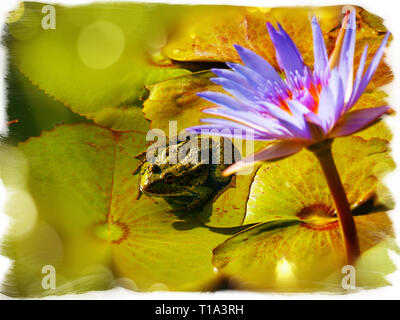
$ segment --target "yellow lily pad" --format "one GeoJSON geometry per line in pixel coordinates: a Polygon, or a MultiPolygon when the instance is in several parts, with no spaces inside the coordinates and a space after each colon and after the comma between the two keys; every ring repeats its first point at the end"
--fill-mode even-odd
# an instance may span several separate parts
{"type": "MultiPolygon", "coordinates": [[[[317,7],[258,8],[254,7],[222,7],[211,7],[207,13],[189,13],[181,24],[180,31],[173,34],[164,48],[164,53],[172,59],[180,61],[197,61],[240,62],[240,58],[232,45],[238,44],[255,52],[264,58],[278,69],[274,47],[268,35],[266,27],[267,21],[273,24],[280,23],[294,41],[308,66],[312,67],[314,62],[313,53],[313,44],[310,20],[311,15],[316,16],[321,26],[328,52],[332,51],[338,34],[343,16],[343,6],[317,7]]],[[[367,11],[359,7],[355,7],[357,11],[357,41],[354,67],[357,68],[365,43],[369,44],[368,64],[383,38],[383,34],[386,29],[378,19],[367,11]]],[[[381,63],[368,88],[373,89],[391,81],[393,77],[389,67],[385,63],[381,63]]]]}
{"type": "MultiPolygon", "coordinates": [[[[328,187],[315,155],[305,149],[295,155],[276,162],[265,163],[259,168],[252,185],[246,213],[245,224],[265,222],[282,219],[296,219],[306,221],[324,221],[336,220],[335,207],[328,187]]],[[[380,178],[386,173],[394,169],[394,163],[388,152],[387,141],[380,139],[373,139],[366,141],[359,137],[348,137],[335,140],[333,146],[333,155],[351,207],[355,210],[376,194],[380,178]]]]}
{"type": "Polygon", "coordinates": [[[200,119],[204,117],[204,113],[200,111],[211,104],[207,101],[197,96],[198,92],[207,91],[205,90],[224,92],[221,86],[214,84],[209,80],[214,74],[208,71],[203,71],[186,75],[163,81],[148,87],[150,92],[146,101],[144,102],[143,111],[145,118],[151,121],[150,127],[160,129],[167,133],[169,132],[169,121],[176,121],[178,133],[190,126],[197,125],[200,119]]]}
{"type": "MultiPolygon", "coordinates": [[[[382,90],[372,90],[374,91],[365,92],[356,103],[351,110],[365,109],[383,106],[388,106],[386,99],[388,95],[382,90]]],[[[391,130],[387,124],[386,124],[384,119],[377,123],[361,131],[355,133],[354,135],[362,138],[368,140],[372,138],[380,138],[389,141],[392,139],[392,134],[391,130]]]]}
{"type": "Polygon", "coordinates": [[[164,53],[172,59],[180,61],[230,61],[239,62],[240,60],[232,44],[238,44],[254,51],[272,63],[277,67],[273,45],[269,39],[266,27],[267,22],[275,23],[279,22],[299,46],[299,50],[303,53],[306,63],[310,63],[312,58],[312,36],[310,30],[309,16],[314,13],[320,18],[323,30],[327,32],[338,26],[341,20],[341,7],[309,8],[305,7],[287,8],[271,8],[237,7],[215,6],[206,13],[191,13],[182,24],[186,26],[171,37],[164,49],[164,53]]]}
{"type": "MultiPolygon", "coordinates": [[[[343,266],[347,265],[340,227],[337,221],[323,225],[317,225],[291,219],[285,219],[259,224],[247,229],[227,240],[215,249],[213,262],[222,274],[231,276],[239,287],[243,287],[247,289],[283,291],[297,291],[314,290],[343,291],[341,280],[344,276],[341,272],[343,266]],[[332,278],[338,280],[333,282],[332,278]]],[[[393,237],[391,222],[385,212],[379,212],[355,217],[362,253],[393,237]]],[[[368,269],[376,273],[369,272],[370,277],[381,279],[380,271],[387,275],[387,269],[385,265],[374,266],[378,269],[372,269],[366,264],[362,254],[359,262],[356,266],[356,276],[358,269],[365,274],[368,269]]],[[[356,278],[356,286],[361,287],[373,283],[370,279],[356,278]]]]}
{"type": "Polygon", "coordinates": [[[206,225],[211,227],[226,228],[240,226],[242,225],[246,215],[246,204],[248,200],[251,185],[253,181],[256,170],[255,170],[250,174],[234,176],[234,185],[226,190],[213,202],[207,205],[199,212],[197,214],[198,219],[206,225]]]}

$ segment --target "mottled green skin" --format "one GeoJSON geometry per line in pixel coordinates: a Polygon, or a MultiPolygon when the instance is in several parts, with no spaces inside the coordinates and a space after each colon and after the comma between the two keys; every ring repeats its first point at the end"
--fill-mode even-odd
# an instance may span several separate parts
{"type": "Polygon", "coordinates": [[[139,182],[139,186],[140,192],[150,196],[163,197],[173,207],[173,211],[188,211],[199,208],[212,199],[216,199],[222,192],[232,182],[232,176],[226,177],[222,175],[223,170],[227,168],[230,164],[224,164],[224,143],[222,139],[216,143],[210,138],[198,139],[198,147],[196,148],[192,141],[185,141],[167,146],[158,150],[156,161],[152,164],[144,160],[140,163],[139,182]],[[216,159],[218,151],[222,160],[214,165],[212,159],[216,159]],[[173,163],[176,158],[171,156],[175,150],[179,155],[177,163],[173,163]]]}

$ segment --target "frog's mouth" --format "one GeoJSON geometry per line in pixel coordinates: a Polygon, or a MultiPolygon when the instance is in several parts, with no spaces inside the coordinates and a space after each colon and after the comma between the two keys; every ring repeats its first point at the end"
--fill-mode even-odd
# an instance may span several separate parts
{"type": "Polygon", "coordinates": [[[147,181],[141,185],[140,186],[140,191],[145,194],[149,196],[162,197],[175,197],[180,196],[185,193],[186,189],[184,187],[167,185],[165,183],[159,182],[149,181],[147,181]]]}
{"type": "Polygon", "coordinates": [[[175,198],[179,197],[186,198],[192,198],[194,197],[182,195],[182,190],[176,191],[176,192],[169,190],[168,191],[168,192],[165,190],[160,189],[162,190],[151,191],[147,189],[146,190],[142,190],[142,187],[140,191],[145,194],[152,197],[171,197],[175,198]]]}

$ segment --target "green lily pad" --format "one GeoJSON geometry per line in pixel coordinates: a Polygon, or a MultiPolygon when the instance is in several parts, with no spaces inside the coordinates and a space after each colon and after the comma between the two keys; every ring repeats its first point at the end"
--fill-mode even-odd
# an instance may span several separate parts
{"type": "MultiPolygon", "coordinates": [[[[281,219],[316,220],[336,220],[335,209],[330,192],[316,158],[312,153],[304,149],[295,155],[276,162],[264,163],[258,171],[251,188],[246,217],[244,223],[258,223],[281,219]]],[[[394,163],[388,152],[388,146],[387,141],[380,139],[372,139],[367,141],[359,137],[348,137],[335,140],[333,146],[333,155],[350,204],[353,209],[359,207],[376,194],[380,178],[386,173],[394,169],[394,163]]]]}
{"type": "Polygon", "coordinates": [[[208,288],[217,278],[211,263],[211,250],[232,234],[234,230],[210,230],[191,217],[182,222],[173,215],[166,212],[171,208],[162,202],[157,203],[149,197],[136,198],[138,191],[138,177],[131,175],[138,161],[134,157],[145,148],[145,135],[135,132],[119,132],[89,124],[60,125],[52,131],[43,133],[41,137],[31,139],[15,148],[2,149],[2,159],[14,159],[11,166],[7,160],[2,161],[2,178],[6,186],[14,193],[7,206],[7,212],[18,221],[7,237],[5,254],[16,261],[7,280],[8,288],[4,293],[19,296],[36,296],[106,289],[126,280],[138,290],[199,290],[208,288]],[[41,286],[43,275],[41,271],[44,265],[54,265],[57,275],[57,289],[46,291],[41,286]]]}
{"type": "Polygon", "coordinates": [[[42,19],[46,16],[41,11],[44,5],[39,3],[22,3],[23,13],[18,19],[14,19],[8,25],[9,32],[6,43],[10,51],[11,60],[30,81],[48,94],[70,107],[72,111],[93,120],[98,124],[120,130],[136,129],[136,122],[140,120],[141,115],[139,111],[146,94],[144,86],[189,72],[167,58],[160,59],[160,49],[178,16],[183,14],[190,7],[156,6],[137,4],[97,4],[72,7],[54,6],[56,14],[56,29],[42,29],[42,19]],[[150,21],[157,21],[156,26],[150,21]]]}
{"type": "MultiPolygon", "coordinates": [[[[238,286],[251,289],[294,291],[315,290],[343,291],[341,281],[344,276],[341,271],[346,262],[341,232],[338,221],[323,225],[316,225],[292,219],[285,219],[256,225],[237,234],[226,241],[215,249],[213,262],[222,274],[231,276],[236,281],[238,286]]],[[[355,217],[356,224],[360,240],[360,246],[363,253],[380,243],[393,237],[391,222],[385,212],[379,212],[355,217]]],[[[362,254],[356,267],[356,271],[360,270],[364,275],[364,278],[357,278],[356,286],[361,287],[375,282],[365,277],[366,272],[376,280],[375,284],[381,284],[382,276],[381,271],[385,274],[392,272],[385,267],[387,266],[373,264],[370,259],[364,259],[362,254]]]]}
{"type": "Polygon", "coordinates": [[[8,136],[4,138],[11,142],[18,141],[25,141],[31,136],[39,136],[43,130],[51,130],[57,124],[64,123],[62,124],[89,122],[86,118],[75,113],[58,101],[47,95],[35,86],[14,66],[10,64],[7,76],[7,113],[8,119],[15,119],[19,122],[8,126],[9,131],[8,136]]]}

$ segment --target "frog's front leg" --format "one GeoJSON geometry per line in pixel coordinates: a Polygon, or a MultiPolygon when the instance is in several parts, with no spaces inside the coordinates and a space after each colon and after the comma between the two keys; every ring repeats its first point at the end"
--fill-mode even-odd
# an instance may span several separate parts
{"type": "Polygon", "coordinates": [[[189,191],[185,192],[185,196],[181,199],[180,197],[174,198],[176,199],[171,199],[171,203],[172,203],[178,206],[168,211],[172,213],[181,212],[185,212],[189,213],[189,212],[202,207],[210,198],[212,194],[212,189],[208,187],[202,186],[198,186],[193,189],[189,191]]]}
{"type": "Polygon", "coordinates": [[[197,186],[191,193],[192,198],[191,202],[187,204],[187,211],[193,210],[202,207],[210,198],[212,194],[213,189],[209,187],[203,186],[197,186]]]}

